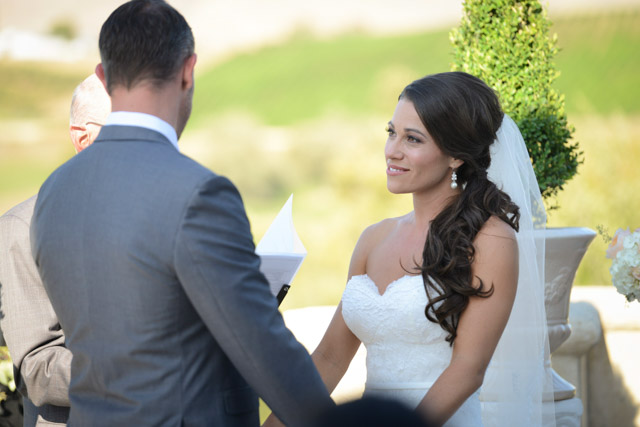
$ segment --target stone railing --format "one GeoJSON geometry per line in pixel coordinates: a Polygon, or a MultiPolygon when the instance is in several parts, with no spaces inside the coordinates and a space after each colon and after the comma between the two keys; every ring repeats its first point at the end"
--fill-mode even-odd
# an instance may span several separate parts
{"type": "MultiPolygon", "coordinates": [[[[288,310],[283,313],[286,325],[294,334],[310,353],[314,351],[325,332],[336,309],[336,306],[313,306],[304,308],[288,310]]],[[[366,379],[366,363],[365,365],[366,352],[365,347],[361,345],[348,370],[332,394],[333,399],[338,403],[341,403],[359,398],[362,396],[366,379]]]]}
{"type": "Polygon", "coordinates": [[[565,379],[575,386],[577,397],[583,402],[583,413],[581,427],[632,426],[640,427],[640,313],[640,303],[629,303],[611,286],[595,286],[591,287],[574,287],[572,291],[569,320],[572,330],[571,336],[552,355],[552,366],[565,379]]]}

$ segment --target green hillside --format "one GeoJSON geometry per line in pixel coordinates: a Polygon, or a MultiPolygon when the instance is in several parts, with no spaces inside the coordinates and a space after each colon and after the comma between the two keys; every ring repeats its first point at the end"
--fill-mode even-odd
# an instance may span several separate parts
{"type": "Polygon", "coordinates": [[[555,26],[558,36],[558,44],[562,51],[558,55],[557,65],[562,74],[557,83],[558,89],[565,94],[568,113],[592,113],[599,114],[622,113],[640,113],[640,26],[640,9],[630,13],[583,17],[558,21],[555,26]]]}
{"type": "Polygon", "coordinates": [[[315,117],[328,111],[336,109],[355,113],[388,112],[394,105],[398,92],[408,81],[426,73],[436,72],[448,67],[450,49],[445,31],[410,36],[379,38],[355,34],[328,41],[318,41],[310,39],[293,40],[287,44],[262,50],[256,53],[239,56],[204,73],[199,76],[197,94],[194,101],[194,117],[197,123],[201,117],[230,108],[248,111],[258,115],[267,124],[284,125],[315,117]]]}
{"type": "MultiPolygon", "coordinates": [[[[301,37],[284,44],[237,56],[222,64],[199,70],[192,125],[205,123],[205,118],[229,109],[251,112],[268,124],[281,125],[315,117],[327,111],[345,111],[357,114],[375,112],[387,114],[394,104],[398,92],[410,79],[450,68],[450,47],[447,30],[414,35],[390,37],[370,37],[359,33],[322,41],[301,37]]],[[[553,24],[561,50],[556,61],[561,74],[557,82],[558,90],[566,94],[568,113],[586,112],[603,114],[612,112],[633,113],[640,111],[640,84],[637,71],[640,67],[640,9],[632,12],[562,18],[553,24]]],[[[15,118],[38,118],[52,113],[51,106],[66,103],[73,88],[93,67],[86,66],[33,63],[16,63],[0,59],[0,120],[15,118]]]]}
{"type": "MultiPolygon", "coordinates": [[[[194,123],[203,123],[204,118],[227,109],[252,112],[269,125],[288,125],[332,110],[345,111],[357,114],[375,112],[387,114],[392,109],[399,90],[412,79],[431,73],[450,70],[451,49],[447,30],[416,35],[377,38],[360,35],[348,35],[334,40],[322,41],[305,38],[237,57],[202,73],[199,77],[194,106],[194,123]]],[[[640,10],[630,13],[566,18],[555,22],[553,30],[558,36],[559,53],[556,61],[562,76],[557,80],[557,89],[566,95],[568,112],[604,114],[614,112],[634,113],[640,111],[638,70],[640,66],[640,10]]]]}
{"type": "MultiPolygon", "coordinates": [[[[59,112],[53,110],[62,100],[67,106],[70,102],[72,92],[76,85],[92,72],[92,67],[80,67],[75,64],[57,64],[33,62],[15,62],[4,60],[0,57],[0,107],[0,120],[15,119],[40,119],[59,112]]],[[[68,106],[64,113],[68,116],[68,106]]]]}

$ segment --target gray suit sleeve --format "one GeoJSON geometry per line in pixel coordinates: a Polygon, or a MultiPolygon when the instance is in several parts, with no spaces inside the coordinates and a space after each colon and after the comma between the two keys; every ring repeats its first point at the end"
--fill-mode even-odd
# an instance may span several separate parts
{"type": "Polygon", "coordinates": [[[47,404],[59,406],[69,406],[68,390],[70,377],[71,353],[65,346],[65,338],[40,278],[31,253],[29,238],[29,225],[24,219],[5,214],[0,220],[0,281],[2,314],[0,322],[9,351],[13,361],[16,375],[16,384],[20,392],[25,395],[38,407],[47,404]]]}
{"type": "Polygon", "coordinates": [[[176,240],[175,266],[180,281],[193,305],[219,344],[242,375],[280,419],[290,425],[306,425],[311,416],[331,407],[333,403],[308,353],[285,326],[275,298],[271,295],[267,281],[259,270],[260,261],[255,251],[249,224],[240,195],[230,181],[222,177],[214,177],[206,181],[193,196],[176,240]]]}

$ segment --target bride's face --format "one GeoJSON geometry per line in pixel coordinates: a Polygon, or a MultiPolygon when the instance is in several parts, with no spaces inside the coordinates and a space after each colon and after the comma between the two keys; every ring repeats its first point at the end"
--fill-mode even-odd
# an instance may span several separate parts
{"type": "Polygon", "coordinates": [[[388,137],[385,148],[385,155],[387,163],[387,186],[389,191],[396,194],[405,193],[420,193],[438,191],[451,191],[450,187],[452,168],[457,166],[455,160],[441,151],[421,121],[411,101],[402,98],[398,103],[392,118],[388,125],[388,137]]]}

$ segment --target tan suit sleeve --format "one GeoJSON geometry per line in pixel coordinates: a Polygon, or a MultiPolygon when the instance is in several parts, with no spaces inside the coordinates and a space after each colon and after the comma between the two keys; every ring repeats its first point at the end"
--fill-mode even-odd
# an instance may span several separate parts
{"type": "Polygon", "coordinates": [[[0,324],[13,361],[17,387],[22,394],[26,396],[37,406],[46,405],[69,406],[68,390],[70,377],[71,353],[65,346],[65,337],[44,288],[31,253],[29,237],[29,226],[35,203],[35,196],[19,205],[0,218],[0,285],[1,305],[0,324]]]}

